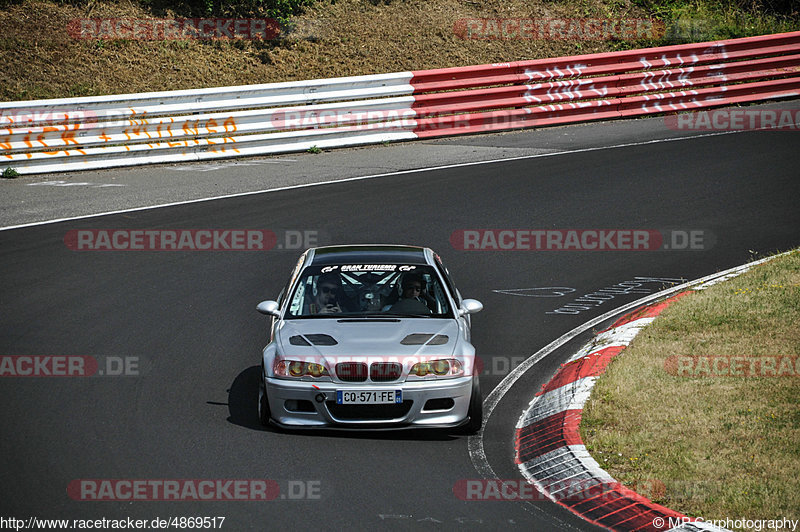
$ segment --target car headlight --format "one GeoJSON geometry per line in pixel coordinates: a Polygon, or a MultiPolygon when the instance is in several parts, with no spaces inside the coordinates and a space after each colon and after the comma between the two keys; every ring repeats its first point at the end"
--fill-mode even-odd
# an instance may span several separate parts
{"type": "Polygon", "coordinates": [[[317,378],[330,376],[328,370],[324,365],[316,363],[293,360],[275,360],[273,367],[274,376],[281,377],[295,378],[310,377],[317,378]]]}
{"type": "Polygon", "coordinates": [[[425,377],[431,375],[437,377],[455,377],[464,375],[464,369],[462,363],[456,359],[439,359],[429,361],[419,362],[413,365],[409,373],[409,377],[425,377]]]}

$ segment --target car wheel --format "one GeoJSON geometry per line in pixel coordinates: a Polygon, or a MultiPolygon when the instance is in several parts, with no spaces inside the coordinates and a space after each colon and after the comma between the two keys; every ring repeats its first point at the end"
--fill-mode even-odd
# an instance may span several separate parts
{"type": "Polygon", "coordinates": [[[258,404],[258,411],[260,423],[264,426],[269,426],[270,423],[271,413],[269,405],[268,398],[263,377],[261,377],[259,385],[258,404]]]}
{"type": "Polygon", "coordinates": [[[467,434],[475,434],[479,432],[481,428],[483,419],[482,402],[482,395],[480,389],[479,381],[476,375],[473,380],[473,385],[468,412],[469,422],[463,426],[463,432],[467,434]]]}

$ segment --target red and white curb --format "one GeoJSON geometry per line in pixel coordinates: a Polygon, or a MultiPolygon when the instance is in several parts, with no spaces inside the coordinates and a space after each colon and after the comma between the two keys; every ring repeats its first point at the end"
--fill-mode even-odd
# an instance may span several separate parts
{"type": "Polygon", "coordinates": [[[685,515],[656,504],[613,479],[590,455],[584,446],[578,430],[584,404],[588,399],[595,382],[615,356],[619,355],[642,328],[649,324],[673,301],[691,292],[682,292],[666,300],[637,310],[625,315],[572,356],[534,398],[516,425],[515,446],[515,460],[523,475],[551,500],[569,509],[588,521],[612,530],[629,531],[698,530],[719,531],[723,529],[701,522],[688,522],[685,515]]]}
{"type": "Polygon", "coordinates": [[[637,334],[676,299],[739,275],[754,266],[776,257],[770,257],[702,278],[663,292],[671,297],[634,310],[620,318],[571,357],[536,395],[517,423],[515,435],[515,461],[524,477],[546,496],[589,522],[616,531],[726,531],[726,529],[691,518],[653,502],[615,480],[590,455],[584,446],[578,430],[583,408],[597,379],[615,356],[620,355],[637,334]]]}

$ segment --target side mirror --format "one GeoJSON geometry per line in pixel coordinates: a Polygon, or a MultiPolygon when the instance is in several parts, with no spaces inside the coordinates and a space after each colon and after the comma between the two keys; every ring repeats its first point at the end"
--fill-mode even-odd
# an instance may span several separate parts
{"type": "Polygon", "coordinates": [[[458,311],[459,316],[463,316],[469,314],[473,314],[479,312],[483,309],[482,303],[474,299],[464,299],[462,302],[461,307],[458,311]]]}
{"type": "Polygon", "coordinates": [[[269,300],[263,301],[257,305],[256,310],[262,314],[277,317],[280,315],[279,306],[277,302],[269,300]]]}

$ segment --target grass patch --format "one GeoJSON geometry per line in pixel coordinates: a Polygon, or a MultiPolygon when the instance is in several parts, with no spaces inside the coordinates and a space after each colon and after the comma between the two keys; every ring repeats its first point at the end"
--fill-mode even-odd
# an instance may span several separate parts
{"type": "Polygon", "coordinates": [[[662,43],[669,44],[718,40],[792,31],[797,30],[800,7],[796,2],[787,0],[636,0],[636,4],[647,10],[651,17],[665,21],[667,32],[662,43]]]}
{"type": "Polygon", "coordinates": [[[738,518],[759,519],[800,518],[800,377],[796,363],[791,377],[676,376],[667,371],[669,356],[716,357],[800,357],[800,250],[789,255],[763,264],[740,276],[676,301],[637,337],[599,380],[585,408],[580,430],[589,452],[613,477],[630,486],[664,483],[665,491],[655,490],[653,501],[687,514],[711,519],[738,518]]]}
{"type": "Polygon", "coordinates": [[[582,0],[575,2],[544,0],[259,0],[178,0],[0,0],[0,80],[0,100],[8,101],[199,88],[277,82],[536,59],[658,45],[674,40],[696,40],[800,29],[796,3],[788,2],[792,8],[782,9],[779,0],[754,6],[694,0],[582,0]],[[290,32],[275,41],[92,41],[71,38],[66,28],[71,20],[85,18],[172,18],[209,16],[278,18],[290,32]],[[475,40],[460,38],[454,28],[460,19],[503,18],[595,18],[634,19],[658,17],[666,21],[680,21],[686,27],[661,41],[580,41],[568,39],[531,40],[521,39],[475,40]],[[714,20],[711,31],[696,20],[714,20]]]}

